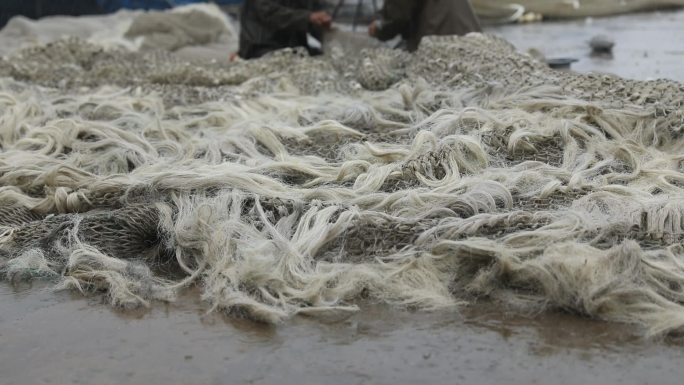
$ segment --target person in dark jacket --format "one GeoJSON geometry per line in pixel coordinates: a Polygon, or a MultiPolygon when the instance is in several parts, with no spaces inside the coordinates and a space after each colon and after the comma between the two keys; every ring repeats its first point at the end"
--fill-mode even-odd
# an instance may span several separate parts
{"type": "Polygon", "coordinates": [[[241,11],[241,27],[239,47],[239,56],[245,59],[258,58],[271,51],[289,47],[307,47],[312,54],[307,42],[307,33],[311,33],[315,37],[319,38],[323,30],[330,28],[332,20],[331,16],[322,10],[322,6],[320,0],[246,0],[241,11]]]}
{"type": "Polygon", "coordinates": [[[0,28],[1,30],[12,17],[20,15],[32,19],[37,19],[48,16],[59,15],[68,15],[72,16],[102,14],[103,13],[96,0],[0,0],[0,28]]]}
{"type": "Polygon", "coordinates": [[[470,32],[481,32],[481,26],[473,10],[469,0],[385,0],[381,13],[381,19],[373,22],[369,27],[369,35],[384,41],[389,40],[400,34],[404,40],[409,51],[413,51],[417,49],[421,39],[425,36],[436,35],[464,35],[470,32]]]}

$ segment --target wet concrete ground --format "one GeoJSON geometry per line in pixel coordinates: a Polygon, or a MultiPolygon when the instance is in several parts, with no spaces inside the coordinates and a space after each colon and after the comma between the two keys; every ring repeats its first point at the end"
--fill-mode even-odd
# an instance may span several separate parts
{"type": "Polygon", "coordinates": [[[14,288],[3,282],[0,286],[0,385],[45,384],[126,384],[135,385],[172,384],[267,384],[271,385],[422,384],[682,384],[684,345],[661,341],[645,341],[635,336],[633,328],[558,314],[531,317],[511,316],[486,306],[475,306],[462,312],[413,313],[388,309],[378,305],[368,305],[357,315],[344,321],[328,322],[301,317],[275,327],[214,315],[208,316],[194,293],[173,304],[157,304],[149,311],[122,313],[109,308],[96,298],[87,299],[68,293],[55,293],[44,287],[14,288]]]}
{"type": "MultiPolygon", "coordinates": [[[[343,321],[331,323],[301,317],[274,328],[206,313],[195,292],[173,304],[155,304],[150,311],[120,313],[102,304],[100,299],[53,292],[44,286],[16,288],[0,281],[0,385],[49,384],[141,384],[271,384],[275,385],[418,384],[682,384],[684,344],[662,341],[645,341],[635,336],[633,328],[558,314],[530,317],[512,316],[486,305],[476,305],[462,312],[414,313],[389,309],[376,305],[366,305],[358,315],[343,321]]],[[[610,72],[636,79],[663,77],[684,81],[684,38],[684,12],[661,14],[655,13],[585,21],[489,28],[515,43],[520,49],[537,48],[551,57],[568,56],[579,58],[574,70],[610,72]],[[597,33],[607,33],[617,41],[614,59],[591,58],[586,42],[597,33]]]]}
{"type": "Polygon", "coordinates": [[[522,51],[534,48],[542,52],[547,58],[568,57],[579,59],[579,62],[572,65],[572,69],[579,72],[596,72],[611,73],[627,78],[642,80],[666,78],[684,82],[684,10],[674,12],[658,12],[635,14],[606,18],[585,19],[572,21],[540,23],[487,27],[485,31],[504,37],[522,51]],[[592,57],[588,42],[597,34],[604,34],[612,38],[616,43],[613,57],[599,56],[592,57]]]}

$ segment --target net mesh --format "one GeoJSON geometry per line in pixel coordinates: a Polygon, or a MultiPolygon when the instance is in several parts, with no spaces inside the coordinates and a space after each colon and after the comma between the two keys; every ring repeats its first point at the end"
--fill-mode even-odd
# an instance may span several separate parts
{"type": "Polygon", "coordinates": [[[554,71],[530,57],[516,53],[507,41],[475,33],[465,37],[427,38],[415,55],[373,47],[354,53],[335,46],[323,57],[312,58],[297,50],[282,50],[255,61],[231,63],[201,62],[190,65],[169,53],[139,53],[108,49],[73,38],[27,49],[0,60],[0,230],[0,258],[6,278],[51,277],[64,286],[84,291],[104,290],[115,306],[149,305],[151,300],[168,300],[188,285],[198,285],[214,309],[275,323],[293,315],[356,311],[355,300],[361,297],[424,309],[453,306],[482,297],[522,310],[556,308],[605,319],[638,324],[652,335],[684,331],[684,232],[683,85],[667,80],[640,82],[604,75],[585,75],[554,71]]]}

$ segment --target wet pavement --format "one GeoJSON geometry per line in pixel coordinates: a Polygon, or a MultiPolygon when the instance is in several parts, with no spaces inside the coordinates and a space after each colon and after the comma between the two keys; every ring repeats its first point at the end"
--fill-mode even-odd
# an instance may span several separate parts
{"type": "Polygon", "coordinates": [[[560,314],[526,317],[507,315],[486,305],[477,305],[460,312],[414,312],[391,310],[379,305],[365,305],[360,313],[346,320],[330,322],[300,317],[276,327],[207,314],[194,292],[172,304],[155,304],[151,310],[121,313],[102,304],[100,299],[54,292],[45,287],[12,287],[3,282],[0,287],[0,385],[47,384],[141,384],[271,384],[275,385],[400,384],[652,384],[657,385],[680,384],[683,373],[684,345],[661,341],[645,341],[635,336],[633,328],[560,314]]]}
{"type": "Polygon", "coordinates": [[[645,80],[665,78],[684,82],[684,10],[675,12],[658,12],[634,14],[607,18],[594,18],[561,22],[537,23],[488,27],[486,31],[503,37],[511,42],[520,50],[525,52],[531,48],[537,49],[548,58],[570,57],[580,60],[572,65],[572,69],[579,72],[594,72],[611,73],[630,79],[645,80]],[[603,34],[612,38],[616,42],[612,58],[604,55],[592,56],[588,43],[595,35],[603,34]]]}

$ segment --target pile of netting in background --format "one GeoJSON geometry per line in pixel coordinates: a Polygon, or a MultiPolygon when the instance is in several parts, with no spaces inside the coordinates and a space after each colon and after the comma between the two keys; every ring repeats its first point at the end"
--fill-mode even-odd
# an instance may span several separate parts
{"type": "Polygon", "coordinates": [[[684,331],[684,112],[684,85],[669,81],[631,81],[605,75],[583,75],[553,71],[497,38],[475,34],[464,37],[428,38],[415,55],[378,48],[352,54],[333,47],[326,57],[311,58],[296,50],[283,50],[253,62],[188,64],[166,54],[119,52],[74,39],[28,49],[0,61],[0,265],[7,281],[42,278],[84,292],[104,292],[115,306],[148,306],[152,300],[171,300],[186,287],[196,286],[213,309],[274,323],[297,314],[342,316],[356,310],[360,299],[419,309],[447,308],[486,299],[514,311],[562,310],[592,317],[641,325],[650,336],[684,331]]]}

